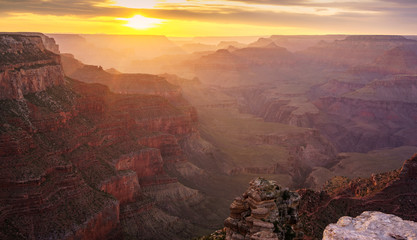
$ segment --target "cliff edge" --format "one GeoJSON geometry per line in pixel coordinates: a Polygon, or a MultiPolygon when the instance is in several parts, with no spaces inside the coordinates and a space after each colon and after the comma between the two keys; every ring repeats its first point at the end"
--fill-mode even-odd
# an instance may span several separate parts
{"type": "Polygon", "coordinates": [[[0,34],[0,51],[1,55],[0,62],[0,99],[22,99],[25,94],[42,91],[49,87],[61,85],[64,83],[64,76],[59,55],[50,51],[45,48],[41,36],[37,35],[30,35],[8,34],[0,34]]]}
{"type": "Polygon", "coordinates": [[[358,240],[384,240],[403,239],[405,240],[417,238],[417,223],[415,222],[404,220],[394,215],[381,213],[382,212],[369,212],[367,211],[355,218],[345,216],[339,219],[337,223],[328,225],[323,234],[323,240],[353,239],[358,240]]]}

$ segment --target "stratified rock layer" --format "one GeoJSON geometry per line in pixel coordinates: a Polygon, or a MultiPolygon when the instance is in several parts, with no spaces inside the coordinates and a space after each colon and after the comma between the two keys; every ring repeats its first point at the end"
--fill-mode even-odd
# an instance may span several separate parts
{"type": "Polygon", "coordinates": [[[404,239],[404,240],[417,238],[417,223],[415,222],[404,220],[394,215],[381,213],[382,212],[368,212],[368,211],[355,218],[345,216],[339,219],[337,223],[328,225],[323,234],[323,240],[336,240],[340,239],[351,240],[381,240],[404,239]]]}
{"type": "Polygon", "coordinates": [[[298,215],[297,210],[300,198],[296,192],[292,192],[287,189],[282,189],[274,181],[270,181],[260,178],[251,181],[248,190],[240,197],[236,198],[230,207],[230,216],[225,220],[224,225],[226,228],[226,239],[233,240],[241,240],[245,239],[258,240],[298,239],[302,239],[302,233],[298,231],[299,227],[297,224],[298,220],[298,215]]]}
{"type": "Polygon", "coordinates": [[[139,239],[178,239],[193,236],[193,225],[185,220],[180,208],[195,213],[191,207],[201,201],[201,194],[196,190],[187,188],[165,172],[165,164],[186,161],[177,140],[196,134],[196,114],[185,100],[181,100],[181,107],[173,106],[169,100],[161,96],[133,94],[126,95],[113,93],[105,86],[98,84],[88,84],[64,77],[59,56],[46,50],[40,36],[5,34],[0,36],[0,49],[3,56],[0,60],[0,174],[0,239],[105,239],[110,237],[116,239],[130,238],[139,239]],[[160,209],[168,204],[170,208],[160,209]],[[165,204],[168,200],[175,203],[165,204]]]}
{"type": "Polygon", "coordinates": [[[64,84],[64,78],[62,69],[60,63],[60,56],[47,50],[44,46],[41,37],[36,35],[30,36],[25,36],[13,34],[0,34],[0,99],[22,99],[24,94],[40,91],[44,91],[48,87],[60,85],[64,84]]]}
{"type": "Polygon", "coordinates": [[[301,197],[299,209],[300,220],[302,224],[304,233],[310,237],[320,239],[325,228],[328,224],[336,222],[341,216],[357,216],[366,211],[380,211],[389,214],[393,214],[406,220],[417,221],[417,155],[405,161],[402,169],[380,174],[376,174],[367,179],[356,179],[349,181],[344,180],[340,181],[332,180],[325,188],[326,191],[319,192],[303,189],[298,191],[301,197]]]}

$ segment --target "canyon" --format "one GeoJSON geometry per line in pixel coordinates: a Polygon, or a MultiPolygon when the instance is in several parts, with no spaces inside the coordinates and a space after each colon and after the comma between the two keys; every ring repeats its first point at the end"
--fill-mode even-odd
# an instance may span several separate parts
{"type": "Polygon", "coordinates": [[[251,181],[248,188],[241,197],[236,197],[230,205],[230,216],[224,220],[224,228],[199,239],[204,240],[212,240],[225,239],[229,240],[262,239],[276,240],[281,239],[411,239],[415,236],[417,223],[416,212],[414,208],[416,204],[415,192],[417,185],[416,177],[417,169],[417,154],[405,161],[401,168],[393,171],[373,175],[368,178],[361,178],[351,179],[344,177],[335,177],[328,181],[320,192],[307,189],[301,189],[294,191],[281,187],[274,181],[258,178],[251,181]]]}
{"type": "Polygon", "coordinates": [[[414,133],[417,128],[417,81],[414,64],[417,51],[417,41],[402,36],[274,36],[261,38],[248,44],[232,41],[201,43],[180,47],[165,37],[82,35],[46,35],[38,33],[0,33],[0,129],[1,191],[0,239],[188,239],[206,234],[221,227],[228,215],[230,202],[244,191],[250,181],[250,192],[235,200],[225,234],[232,239],[246,237],[277,237],[275,221],[284,222],[273,217],[280,211],[287,212],[288,218],[298,218],[304,227],[295,226],[297,239],[321,238],[325,227],[342,216],[356,216],[365,211],[384,211],[415,222],[414,201],[415,157],[406,161],[400,170],[403,160],[417,152],[417,139],[414,133]],[[271,206],[267,214],[263,205],[272,201],[270,197],[257,197],[256,192],[265,193],[272,189],[275,195],[290,195],[297,200],[298,213],[294,212],[295,206],[271,206]],[[154,46],[165,46],[153,52],[148,39],[156,40],[154,46]],[[268,216],[269,224],[261,222],[268,216]],[[108,45],[118,45],[112,51],[108,45]],[[127,58],[133,48],[135,53],[127,58]]]}
{"type": "Polygon", "coordinates": [[[323,232],[328,224],[337,222],[340,217],[345,216],[351,216],[355,217],[366,211],[378,211],[388,214],[392,214],[402,219],[417,222],[417,215],[415,209],[416,204],[415,199],[417,183],[416,180],[417,155],[414,156],[405,161],[401,168],[393,171],[383,173],[375,174],[367,178],[363,178],[349,179],[341,177],[336,177],[330,180],[324,187],[323,191],[315,191],[304,189],[298,191],[301,197],[299,209],[300,222],[304,226],[303,230],[306,235],[315,238],[319,238],[323,237],[323,232]]]}
{"type": "MultiPolygon", "coordinates": [[[[189,188],[180,183],[176,177],[168,174],[166,168],[174,169],[185,164],[192,168],[181,149],[179,142],[198,135],[195,112],[178,93],[172,101],[158,95],[130,94],[119,94],[111,92],[108,87],[100,84],[87,84],[64,76],[60,61],[60,56],[47,50],[42,43],[42,38],[36,34],[25,36],[17,34],[1,35],[2,51],[7,53],[7,61],[2,62],[2,82],[6,89],[14,91],[2,91],[1,108],[1,132],[0,155],[3,163],[1,167],[1,238],[6,239],[95,239],[143,236],[174,239],[193,235],[197,228],[202,228],[187,220],[203,217],[195,214],[194,207],[204,208],[202,194],[197,190],[189,188]],[[145,218],[148,225],[137,224],[145,218]]],[[[165,82],[168,87],[160,90],[161,95],[170,95],[169,84],[165,82]]],[[[194,171],[202,171],[194,166],[194,171]]]]}

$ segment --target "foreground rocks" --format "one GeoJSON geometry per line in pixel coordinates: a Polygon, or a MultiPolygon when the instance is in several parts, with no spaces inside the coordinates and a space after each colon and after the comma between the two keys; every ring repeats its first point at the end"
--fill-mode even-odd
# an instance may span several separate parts
{"type": "Polygon", "coordinates": [[[415,222],[404,220],[394,215],[381,213],[382,212],[367,212],[362,213],[361,215],[355,218],[345,216],[339,219],[337,223],[328,225],[323,234],[323,240],[352,239],[359,240],[363,239],[370,240],[378,240],[407,239],[417,239],[417,223],[415,222]]]}
{"type": "Polygon", "coordinates": [[[417,154],[405,161],[401,169],[386,173],[376,174],[367,179],[356,179],[348,181],[331,181],[329,185],[325,186],[324,191],[318,192],[306,189],[297,190],[301,197],[299,209],[299,215],[305,235],[315,239],[321,239],[323,236],[323,232],[327,225],[338,221],[341,216],[357,216],[366,211],[379,211],[398,216],[404,220],[417,221],[417,154]]]}
{"type": "Polygon", "coordinates": [[[291,239],[302,239],[303,234],[299,230],[297,210],[300,198],[296,192],[292,192],[287,189],[283,189],[277,185],[275,181],[269,181],[262,178],[258,178],[251,181],[248,190],[242,196],[236,198],[230,207],[230,217],[227,218],[224,223],[226,231],[226,239],[235,240],[245,240],[243,239],[260,240],[291,239]]]}

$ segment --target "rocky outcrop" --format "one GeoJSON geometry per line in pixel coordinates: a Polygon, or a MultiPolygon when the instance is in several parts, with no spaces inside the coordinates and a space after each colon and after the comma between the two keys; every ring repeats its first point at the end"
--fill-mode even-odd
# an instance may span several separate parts
{"type": "MultiPolygon", "coordinates": [[[[349,151],[366,152],[375,149],[387,147],[395,147],[405,145],[415,145],[417,140],[413,135],[407,134],[416,128],[415,120],[417,116],[414,112],[417,107],[415,102],[392,100],[380,100],[374,95],[370,97],[357,97],[353,96],[337,98],[331,97],[321,98],[314,102],[316,107],[322,112],[329,116],[328,120],[321,118],[315,118],[316,125],[320,130],[323,135],[332,140],[339,151],[349,151]]],[[[387,98],[391,96],[397,98],[413,98],[412,95],[406,94],[414,91],[412,87],[403,89],[404,95],[399,95],[393,96],[396,90],[402,91],[397,86],[394,88],[386,88],[385,92],[390,92],[387,98]]],[[[374,91],[375,93],[385,91],[380,88],[380,90],[374,91]]]]}
{"type": "Polygon", "coordinates": [[[405,220],[417,221],[416,201],[417,193],[417,155],[415,155],[406,161],[401,169],[396,171],[381,174],[377,174],[368,179],[358,179],[351,181],[333,181],[340,183],[330,187],[326,187],[327,191],[317,192],[310,190],[303,189],[298,191],[301,197],[299,209],[300,217],[304,232],[307,236],[320,239],[325,228],[328,224],[337,222],[338,219],[343,216],[350,216],[355,217],[365,211],[380,211],[389,214],[393,214],[405,220]]]}
{"type": "Polygon", "coordinates": [[[305,99],[301,101],[297,99],[304,98],[306,94],[290,94],[284,93],[278,88],[272,86],[269,88],[259,88],[255,87],[247,88],[242,88],[237,90],[230,91],[230,95],[236,95],[239,105],[240,110],[263,118],[265,121],[278,122],[294,126],[305,127],[312,127],[313,123],[311,120],[311,115],[317,115],[319,112],[317,108],[305,99]]]}
{"type": "Polygon", "coordinates": [[[164,163],[173,163],[183,161],[187,160],[186,159],[184,155],[183,151],[180,146],[177,139],[174,135],[157,133],[157,134],[147,137],[145,137],[139,140],[140,145],[147,146],[147,147],[160,149],[161,155],[163,157],[164,163]]]}
{"type": "Polygon", "coordinates": [[[47,50],[44,45],[40,36],[27,36],[12,34],[0,34],[0,50],[1,54],[0,63],[0,99],[22,99],[24,94],[46,90],[46,88],[53,86],[62,85],[64,81],[63,71],[60,65],[60,56],[47,50]]]}
{"type": "Polygon", "coordinates": [[[290,51],[301,51],[318,44],[318,43],[323,41],[330,42],[337,40],[341,40],[347,37],[344,35],[321,35],[317,36],[309,35],[272,35],[270,38],[274,43],[278,45],[286,48],[290,51]]]}
{"type": "Polygon", "coordinates": [[[417,73],[415,66],[417,65],[417,42],[415,45],[406,47],[407,46],[400,46],[393,49],[387,51],[379,57],[375,59],[374,64],[375,66],[383,71],[396,74],[403,73],[413,74],[417,73]]]}
{"type": "Polygon", "coordinates": [[[195,68],[196,68],[201,71],[207,70],[211,70],[215,68],[220,68],[221,70],[225,70],[227,71],[232,70],[236,70],[241,69],[247,67],[249,63],[247,62],[243,59],[225,49],[220,49],[213,53],[203,56],[196,62],[194,61],[195,68]]]}
{"type": "Polygon", "coordinates": [[[365,86],[366,85],[362,83],[352,82],[345,82],[334,79],[332,79],[325,83],[317,86],[312,87],[309,92],[309,95],[311,99],[315,99],[321,97],[327,96],[338,97],[361,88],[365,86]]]}
{"type": "Polygon", "coordinates": [[[299,230],[298,219],[298,215],[297,211],[300,198],[298,194],[287,189],[283,189],[277,185],[275,181],[270,181],[260,178],[258,178],[250,182],[250,186],[246,192],[240,197],[236,198],[230,207],[230,216],[225,220],[224,224],[226,232],[226,239],[232,240],[243,239],[259,240],[264,239],[276,240],[281,239],[302,239],[303,235],[299,230]]]}
{"type": "Polygon", "coordinates": [[[358,35],[356,36],[348,36],[342,40],[336,40],[332,42],[321,42],[315,46],[309,48],[303,51],[303,53],[314,61],[329,63],[335,65],[341,65],[352,66],[364,64],[370,64],[384,52],[400,46],[416,45],[417,41],[412,40],[401,36],[377,35],[368,35],[364,36],[358,35]]]}
{"type": "Polygon", "coordinates": [[[88,83],[100,83],[109,87],[111,91],[123,94],[140,94],[157,95],[173,100],[181,101],[181,88],[168,82],[166,79],[160,76],[147,74],[122,74],[124,73],[113,74],[105,71],[101,66],[87,65],[83,64],[68,53],[63,56],[63,66],[64,70],[69,77],[88,83]]]}
{"type": "Polygon", "coordinates": [[[14,35],[19,36],[26,36],[30,37],[35,36],[39,36],[42,40],[44,46],[47,50],[56,54],[60,54],[59,47],[60,46],[56,43],[54,38],[49,37],[42,33],[38,32],[0,32],[0,34],[14,35]]]}
{"type": "MultiPolygon", "coordinates": [[[[2,161],[0,168],[0,239],[104,239],[108,237],[119,239],[132,232],[135,238],[151,238],[148,234],[156,235],[151,225],[161,224],[159,217],[151,213],[157,213],[166,218],[158,230],[183,231],[183,227],[167,227],[172,223],[186,224],[190,230],[195,226],[188,222],[180,209],[196,205],[202,199],[199,191],[184,186],[174,177],[170,177],[164,170],[165,164],[173,164],[186,161],[177,142],[196,134],[197,119],[195,112],[184,100],[175,102],[176,106],[167,99],[158,95],[117,94],[110,91],[108,87],[100,84],[86,84],[63,76],[58,56],[46,50],[40,36],[1,35],[1,47],[6,57],[0,60],[5,70],[2,76],[9,77],[12,72],[30,80],[16,87],[13,94],[6,92],[12,88],[8,84],[19,78],[3,78],[6,90],[0,105],[0,157],[2,161]],[[133,224],[129,219],[146,219],[147,225],[140,222],[133,224]],[[167,199],[175,203],[161,210],[167,199]],[[60,70],[53,73],[47,72],[54,67],[60,70]],[[158,201],[148,199],[145,195],[150,195],[158,201]]],[[[195,235],[191,230],[162,235],[173,239],[195,235]]],[[[188,210],[187,214],[195,216],[195,211],[188,210]]]]}
{"type": "Polygon", "coordinates": [[[417,127],[415,123],[416,116],[415,111],[416,106],[417,84],[416,77],[412,75],[399,75],[382,78],[368,83],[354,82],[343,82],[336,80],[332,80],[320,85],[312,87],[307,93],[311,99],[301,103],[295,103],[301,95],[285,96],[274,90],[265,90],[257,88],[242,90],[238,93],[240,109],[263,118],[264,120],[317,129],[321,136],[331,141],[338,151],[345,152],[367,152],[375,149],[417,144],[417,138],[411,134],[417,127]]]}
{"type": "Polygon", "coordinates": [[[346,95],[351,98],[368,100],[389,101],[398,102],[413,103],[417,103],[417,75],[409,75],[403,74],[405,75],[398,75],[382,80],[375,80],[359,89],[354,92],[346,95]]]}
{"type": "Polygon", "coordinates": [[[140,192],[140,187],[139,185],[137,173],[132,171],[120,171],[118,175],[110,178],[101,183],[99,189],[102,191],[110,194],[120,201],[121,204],[130,202],[134,202],[137,196],[140,192]]]}
{"type": "Polygon", "coordinates": [[[337,223],[328,225],[323,234],[323,240],[353,239],[358,240],[364,239],[369,240],[381,240],[404,239],[412,239],[417,238],[417,223],[415,222],[403,220],[395,215],[380,213],[382,212],[363,212],[362,214],[355,218],[345,216],[339,219],[337,223]]]}

